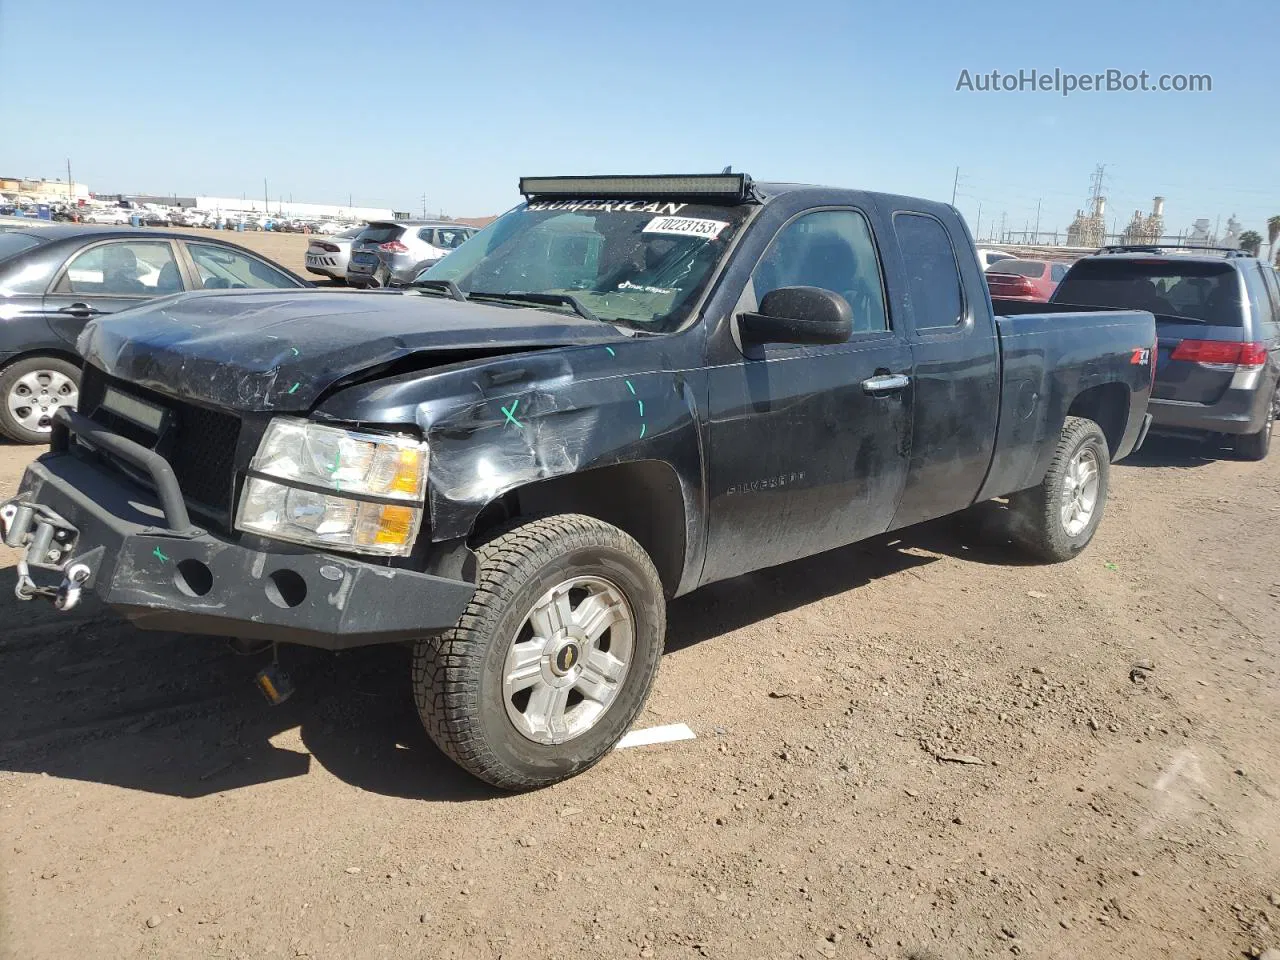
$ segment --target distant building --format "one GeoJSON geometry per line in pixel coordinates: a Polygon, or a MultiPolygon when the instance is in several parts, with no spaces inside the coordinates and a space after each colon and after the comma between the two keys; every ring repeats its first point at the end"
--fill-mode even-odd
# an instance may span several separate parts
{"type": "Polygon", "coordinates": [[[0,177],[0,193],[13,197],[28,197],[39,203],[48,203],[67,202],[71,200],[87,199],[90,195],[89,187],[82,183],[74,182],[69,185],[65,181],[6,177],[0,177]]]}

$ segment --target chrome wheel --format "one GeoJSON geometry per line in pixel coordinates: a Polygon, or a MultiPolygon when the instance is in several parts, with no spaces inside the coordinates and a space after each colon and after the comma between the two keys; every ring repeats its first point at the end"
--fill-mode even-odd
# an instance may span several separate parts
{"type": "Polygon", "coordinates": [[[532,607],[508,651],[503,672],[503,696],[509,719],[523,736],[538,743],[558,744],[580,736],[595,725],[615,701],[631,665],[635,644],[635,619],[624,593],[614,584],[599,577],[575,577],[550,588],[532,607]]]}
{"type": "Polygon", "coordinates": [[[1095,447],[1086,445],[1077,452],[1068,465],[1063,485],[1060,513],[1061,523],[1068,536],[1075,537],[1085,530],[1092,519],[1097,503],[1099,487],[1099,466],[1095,447]]]}
{"type": "Polygon", "coordinates": [[[15,381],[5,400],[10,414],[19,426],[34,433],[50,433],[53,416],[60,407],[75,408],[78,398],[78,388],[74,380],[58,370],[32,370],[15,381]]]}

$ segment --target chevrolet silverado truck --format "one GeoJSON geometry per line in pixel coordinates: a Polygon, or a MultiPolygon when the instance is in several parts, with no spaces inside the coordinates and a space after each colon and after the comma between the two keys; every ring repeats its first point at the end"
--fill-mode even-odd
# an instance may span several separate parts
{"type": "Polygon", "coordinates": [[[16,593],[70,609],[87,590],[143,628],[339,649],[386,642],[411,642],[414,695],[423,724],[440,749],[471,773],[504,789],[540,788],[585,770],[607,753],[638,716],[654,681],[665,640],[667,600],[709,584],[1006,497],[1009,538],[1047,561],[1067,561],[1088,545],[1103,515],[1111,463],[1133,451],[1145,433],[1157,334],[1151,313],[991,301],[968,229],[952,206],[901,196],[758,181],[735,175],[523,178],[523,201],[399,292],[223,291],[170,296],[89,324],[78,342],[86,364],[77,411],[58,411],[50,449],[27,469],[16,497],[0,507],[3,542],[20,550],[16,593]]]}

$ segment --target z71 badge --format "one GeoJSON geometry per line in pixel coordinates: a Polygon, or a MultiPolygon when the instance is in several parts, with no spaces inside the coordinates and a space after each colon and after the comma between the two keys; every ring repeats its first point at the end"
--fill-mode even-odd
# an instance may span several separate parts
{"type": "Polygon", "coordinates": [[[1133,365],[1146,365],[1150,363],[1150,348],[1135,348],[1132,353],[1130,363],[1133,365]]]}

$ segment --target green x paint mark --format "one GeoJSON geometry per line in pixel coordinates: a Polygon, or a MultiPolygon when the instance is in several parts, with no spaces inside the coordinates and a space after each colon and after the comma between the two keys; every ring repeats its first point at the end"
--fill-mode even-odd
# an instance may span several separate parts
{"type": "Polygon", "coordinates": [[[168,562],[169,558],[163,553],[159,547],[156,547],[153,552],[153,556],[154,556],[163,563],[168,562]]]}
{"type": "Polygon", "coordinates": [[[296,382],[288,389],[288,394],[293,395],[298,389],[301,383],[296,382]]]}
{"type": "Polygon", "coordinates": [[[511,405],[510,410],[506,407],[501,407],[507,421],[523,430],[523,425],[514,415],[520,401],[517,398],[511,405]]]}

